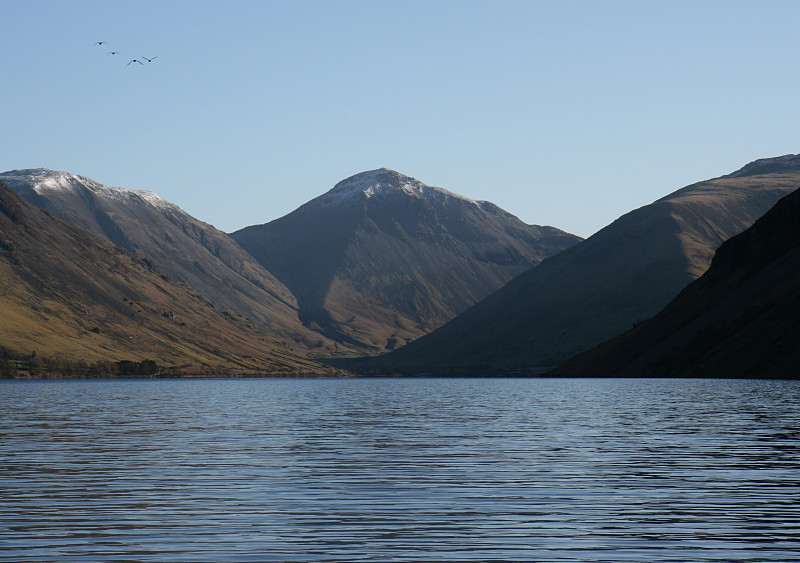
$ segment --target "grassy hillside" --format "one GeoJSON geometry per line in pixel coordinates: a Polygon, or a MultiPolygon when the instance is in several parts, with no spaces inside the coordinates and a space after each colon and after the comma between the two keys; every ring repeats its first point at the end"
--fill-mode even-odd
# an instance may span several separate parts
{"type": "Polygon", "coordinates": [[[172,279],[183,283],[209,300],[220,311],[229,311],[249,318],[261,329],[278,339],[292,342],[296,350],[304,349],[306,353],[319,353],[327,346],[332,351],[334,345],[323,336],[303,326],[298,318],[297,301],[290,291],[233,240],[230,236],[195,218],[153,193],[108,187],[87,178],[68,173],[42,169],[10,171],[0,174],[0,179],[29,202],[82,229],[146,258],[172,279]]]}

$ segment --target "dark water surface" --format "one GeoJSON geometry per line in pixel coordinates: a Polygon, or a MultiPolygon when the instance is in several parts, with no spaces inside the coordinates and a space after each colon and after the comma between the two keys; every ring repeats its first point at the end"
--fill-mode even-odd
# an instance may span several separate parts
{"type": "Polygon", "coordinates": [[[800,561],[800,381],[679,380],[427,379],[402,380],[359,379],[353,380],[178,380],[0,382],[0,561],[409,561],[678,562],[800,561]]]}

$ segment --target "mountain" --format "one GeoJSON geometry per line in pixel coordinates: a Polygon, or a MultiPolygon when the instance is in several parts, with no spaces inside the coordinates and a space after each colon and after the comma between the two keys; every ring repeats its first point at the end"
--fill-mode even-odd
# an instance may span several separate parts
{"type": "Polygon", "coordinates": [[[800,227],[800,191],[795,191],[782,199],[749,229],[725,242],[718,250],[707,272],[686,288],[656,316],[633,329],[569,361],[551,373],[558,376],[730,377],[800,378],[800,227]]]}
{"type": "Polygon", "coordinates": [[[186,284],[212,302],[217,309],[245,316],[275,337],[291,343],[301,351],[320,350],[327,344],[333,350],[333,345],[322,336],[302,326],[298,318],[297,303],[291,292],[226,234],[196,219],[154,193],[108,187],[83,176],[43,169],[30,169],[0,173],[0,179],[31,203],[76,226],[147,258],[172,279],[186,284]]]}
{"type": "Polygon", "coordinates": [[[324,367],[292,355],[286,346],[267,337],[242,317],[217,311],[204,297],[168,277],[149,260],[73,226],[30,204],[0,182],[0,346],[4,351],[81,362],[153,360],[159,365],[173,367],[184,373],[265,374],[328,373],[324,367]]]}
{"type": "Polygon", "coordinates": [[[352,369],[409,372],[471,369],[478,372],[545,369],[559,364],[654,315],[692,281],[705,272],[718,245],[747,228],[782,197],[800,185],[800,156],[789,155],[756,161],[728,176],[693,184],[623,216],[593,236],[521,274],[498,291],[432,333],[386,356],[348,364],[352,369]]]}
{"type": "Polygon", "coordinates": [[[370,353],[392,350],[432,330],[480,300],[523,271],[581,240],[554,227],[530,226],[490,202],[471,200],[385,168],[351,176],[286,216],[266,224],[248,227],[232,234],[233,238],[292,291],[298,301],[301,319],[306,326],[322,332],[330,338],[370,353]]]}

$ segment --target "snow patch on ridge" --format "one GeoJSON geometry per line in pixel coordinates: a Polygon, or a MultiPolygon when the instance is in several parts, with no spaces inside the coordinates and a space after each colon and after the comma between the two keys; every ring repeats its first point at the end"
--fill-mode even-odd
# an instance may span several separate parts
{"type": "Polygon", "coordinates": [[[150,191],[140,190],[133,191],[129,190],[128,191],[137,195],[142,199],[154,207],[162,209],[171,208],[177,207],[154,192],[150,191]]]}
{"type": "Polygon", "coordinates": [[[758,159],[749,163],[740,169],[722,178],[730,178],[747,176],[768,173],[775,173],[795,171],[800,170],[800,155],[789,154],[776,157],[758,159]]]}
{"type": "Polygon", "coordinates": [[[126,202],[136,199],[144,202],[158,209],[177,209],[177,207],[152,191],[138,190],[131,190],[106,186],[86,177],[64,172],[40,168],[38,169],[16,170],[0,173],[0,180],[19,193],[34,193],[42,195],[46,192],[59,192],[75,194],[79,193],[81,189],[85,189],[103,198],[126,202]]]}

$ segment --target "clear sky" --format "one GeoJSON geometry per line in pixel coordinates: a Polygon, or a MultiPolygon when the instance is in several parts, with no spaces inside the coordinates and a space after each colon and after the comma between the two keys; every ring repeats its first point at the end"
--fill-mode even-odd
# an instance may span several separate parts
{"type": "Polygon", "coordinates": [[[155,191],[195,216],[227,232],[278,218],[357,172],[384,166],[471,198],[491,201],[529,223],[549,224],[586,237],[623,214],[693,182],[729,173],[755,159],[800,152],[800,1],[595,1],[411,0],[161,1],[0,0],[0,69],[2,73],[0,170],[43,167],[84,175],[111,186],[155,191]]]}

